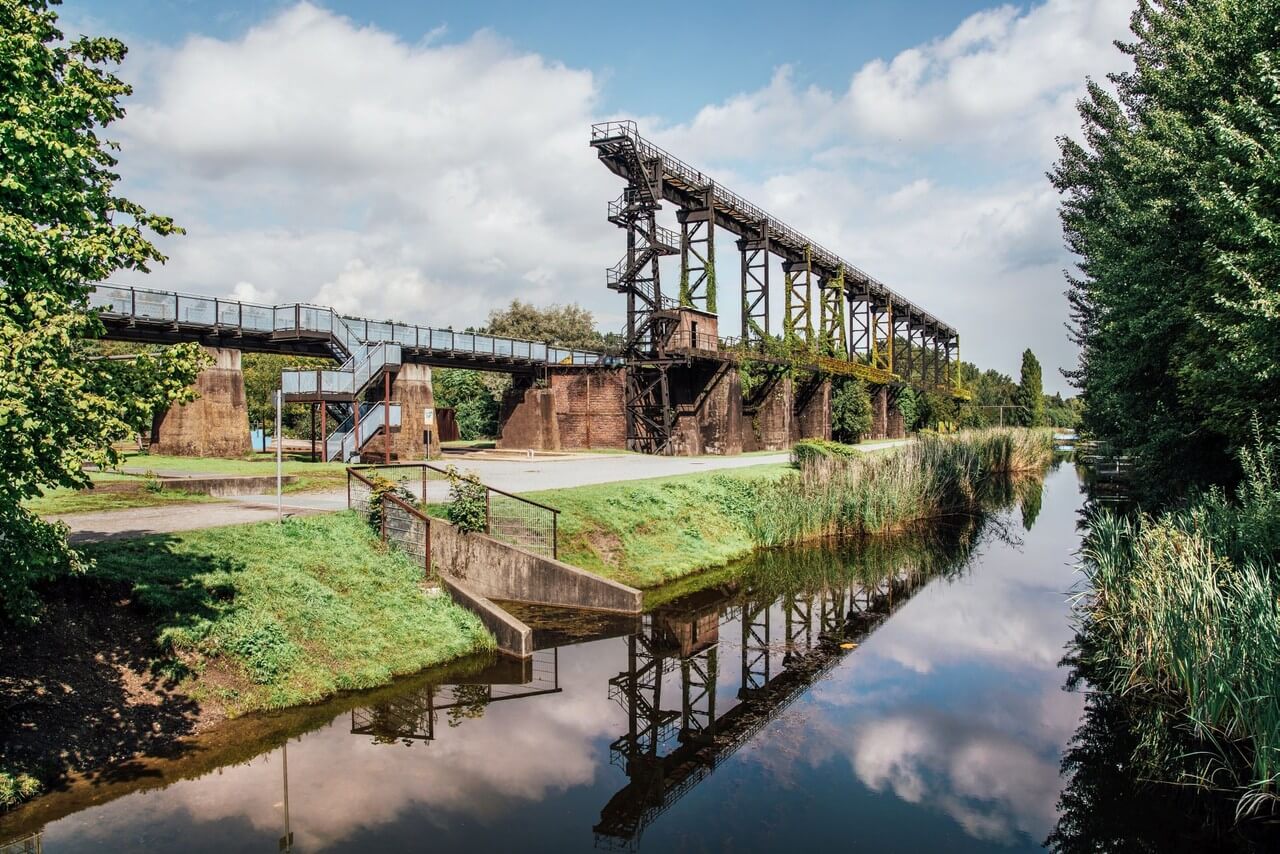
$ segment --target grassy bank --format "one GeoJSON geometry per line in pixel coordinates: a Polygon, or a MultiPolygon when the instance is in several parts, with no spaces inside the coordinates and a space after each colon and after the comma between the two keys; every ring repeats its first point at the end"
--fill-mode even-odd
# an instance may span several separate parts
{"type": "Polygon", "coordinates": [[[154,622],[159,648],[172,657],[159,665],[172,669],[192,698],[221,707],[228,715],[313,702],[343,690],[373,687],[393,678],[492,645],[478,620],[443,596],[427,597],[421,589],[421,569],[396,550],[384,550],[366,524],[352,513],[339,514],[99,544],[85,550],[95,562],[91,578],[126,585],[154,622]]]}
{"type": "Polygon", "coordinates": [[[559,555],[563,561],[645,589],[746,555],[756,547],[746,526],[746,516],[754,505],[754,495],[767,484],[785,475],[790,469],[786,464],[769,464],[722,471],[531,492],[528,497],[559,509],[559,555]]]}
{"type": "Polygon", "coordinates": [[[988,477],[1042,469],[1052,456],[1052,440],[1048,431],[990,430],[943,438],[926,438],[900,448],[865,455],[852,450],[847,457],[806,457],[799,470],[788,464],[769,464],[732,470],[542,491],[528,497],[560,509],[559,547],[561,560],[641,588],[650,588],[746,556],[756,549],[841,533],[888,533],[905,525],[974,506],[988,477]]]}
{"type": "Polygon", "coordinates": [[[1090,586],[1081,599],[1083,658],[1098,688],[1140,699],[1149,712],[1137,758],[1154,778],[1232,792],[1237,799],[1239,815],[1273,811],[1277,805],[1277,782],[1280,778],[1280,505],[1280,435],[1269,444],[1259,440],[1240,460],[1247,477],[1233,500],[1216,491],[1173,513],[1125,517],[1101,511],[1091,518],[1081,565],[1090,586]]]}
{"type": "Polygon", "coordinates": [[[760,546],[777,546],[825,536],[891,533],[922,522],[974,508],[982,501],[984,491],[999,486],[992,482],[1025,472],[1041,472],[1053,457],[1052,432],[1039,430],[993,429],[942,436],[925,436],[902,448],[875,455],[802,454],[798,471],[771,483],[756,495],[745,523],[752,540],[760,546]]]}

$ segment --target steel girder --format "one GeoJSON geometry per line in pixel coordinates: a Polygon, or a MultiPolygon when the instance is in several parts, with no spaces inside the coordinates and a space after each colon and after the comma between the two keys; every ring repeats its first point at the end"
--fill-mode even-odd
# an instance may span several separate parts
{"type": "Polygon", "coordinates": [[[798,262],[783,261],[783,266],[786,295],[784,321],[784,338],[788,341],[798,340],[808,347],[813,343],[812,281],[813,273],[811,254],[806,245],[803,260],[798,262]]]}
{"type": "Polygon", "coordinates": [[[741,256],[741,287],[742,341],[754,342],[769,334],[769,297],[770,249],[769,230],[767,221],[759,224],[759,237],[740,239],[737,243],[741,256]]]}

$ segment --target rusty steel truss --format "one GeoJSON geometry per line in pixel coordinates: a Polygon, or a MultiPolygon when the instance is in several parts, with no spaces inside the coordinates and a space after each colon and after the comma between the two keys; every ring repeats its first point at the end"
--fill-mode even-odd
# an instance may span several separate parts
{"type": "Polygon", "coordinates": [[[608,220],[626,231],[627,253],[607,274],[608,286],[628,297],[624,354],[628,367],[626,402],[629,447],[653,453],[670,452],[674,417],[668,371],[677,360],[662,354],[662,343],[675,326],[674,309],[687,308],[718,314],[715,242],[717,227],[736,235],[740,256],[741,341],[751,347],[770,334],[771,258],[779,259],[784,281],[783,338],[813,352],[815,371],[858,376],[874,383],[945,389],[964,396],[958,385],[959,337],[957,331],[854,265],[639,135],[635,121],[612,121],[592,125],[591,143],[604,165],[627,182],[622,195],[609,205],[608,220]],[[665,255],[680,256],[678,299],[663,294],[658,260],[665,255]],[[656,213],[665,202],[674,206],[680,233],[658,226],[656,213]]]}

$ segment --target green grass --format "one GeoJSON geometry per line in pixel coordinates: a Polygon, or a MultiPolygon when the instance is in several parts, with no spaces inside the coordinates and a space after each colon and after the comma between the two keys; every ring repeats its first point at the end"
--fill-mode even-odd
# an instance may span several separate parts
{"type": "Polygon", "coordinates": [[[33,797],[41,791],[41,785],[33,776],[0,766],[0,810],[8,809],[33,797]]]}
{"type": "Polygon", "coordinates": [[[340,691],[373,687],[405,674],[494,645],[477,619],[444,596],[427,597],[421,587],[422,572],[402,552],[384,550],[366,524],[352,512],[269,523],[237,526],[94,545],[85,550],[96,562],[90,576],[130,586],[138,603],[154,617],[158,641],[174,658],[167,664],[197,700],[217,703],[233,714],[318,701],[340,691]]]}
{"type": "Polygon", "coordinates": [[[163,506],[175,504],[215,502],[219,499],[203,494],[167,489],[156,492],[147,491],[140,486],[133,490],[102,492],[91,490],[75,490],[60,488],[23,503],[27,508],[38,515],[47,516],[163,506]]]}
{"type": "Polygon", "coordinates": [[[787,464],[768,464],[731,470],[531,492],[527,497],[559,509],[559,555],[562,560],[640,588],[648,588],[747,555],[755,548],[743,521],[758,488],[790,471],[787,464]]]}
{"type": "MultiPolygon", "coordinates": [[[[276,472],[275,457],[270,454],[255,454],[245,459],[230,459],[172,456],[133,452],[123,454],[121,467],[130,471],[179,472],[194,474],[262,476],[274,476],[276,472]]],[[[282,466],[283,474],[297,476],[297,480],[284,488],[291,493],[344,488],[346,481],[346,464],[338,462],[314,463],[296,455],[286,455],[282,466]]]]}

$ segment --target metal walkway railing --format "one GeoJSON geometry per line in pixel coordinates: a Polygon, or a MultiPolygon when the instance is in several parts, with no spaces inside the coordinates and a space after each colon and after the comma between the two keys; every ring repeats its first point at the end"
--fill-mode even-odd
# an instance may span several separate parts
{"type": "Polygon", "coordinates": [[[89,296],[89,307],[99,309],[103,317],[147,324],[162,324],[260,336],[327,335],[341,351],[341,361],[351,358],[361,345],[374,345],[384,342],[434,354],[500,359],[551,365],[595,365],[620,364],[620,358],[603,352],[553,347],[543,342],[383,321],[340,315],[331,308],[303,303],[268,305],[103,283],[96,286],[89,296]]]}

